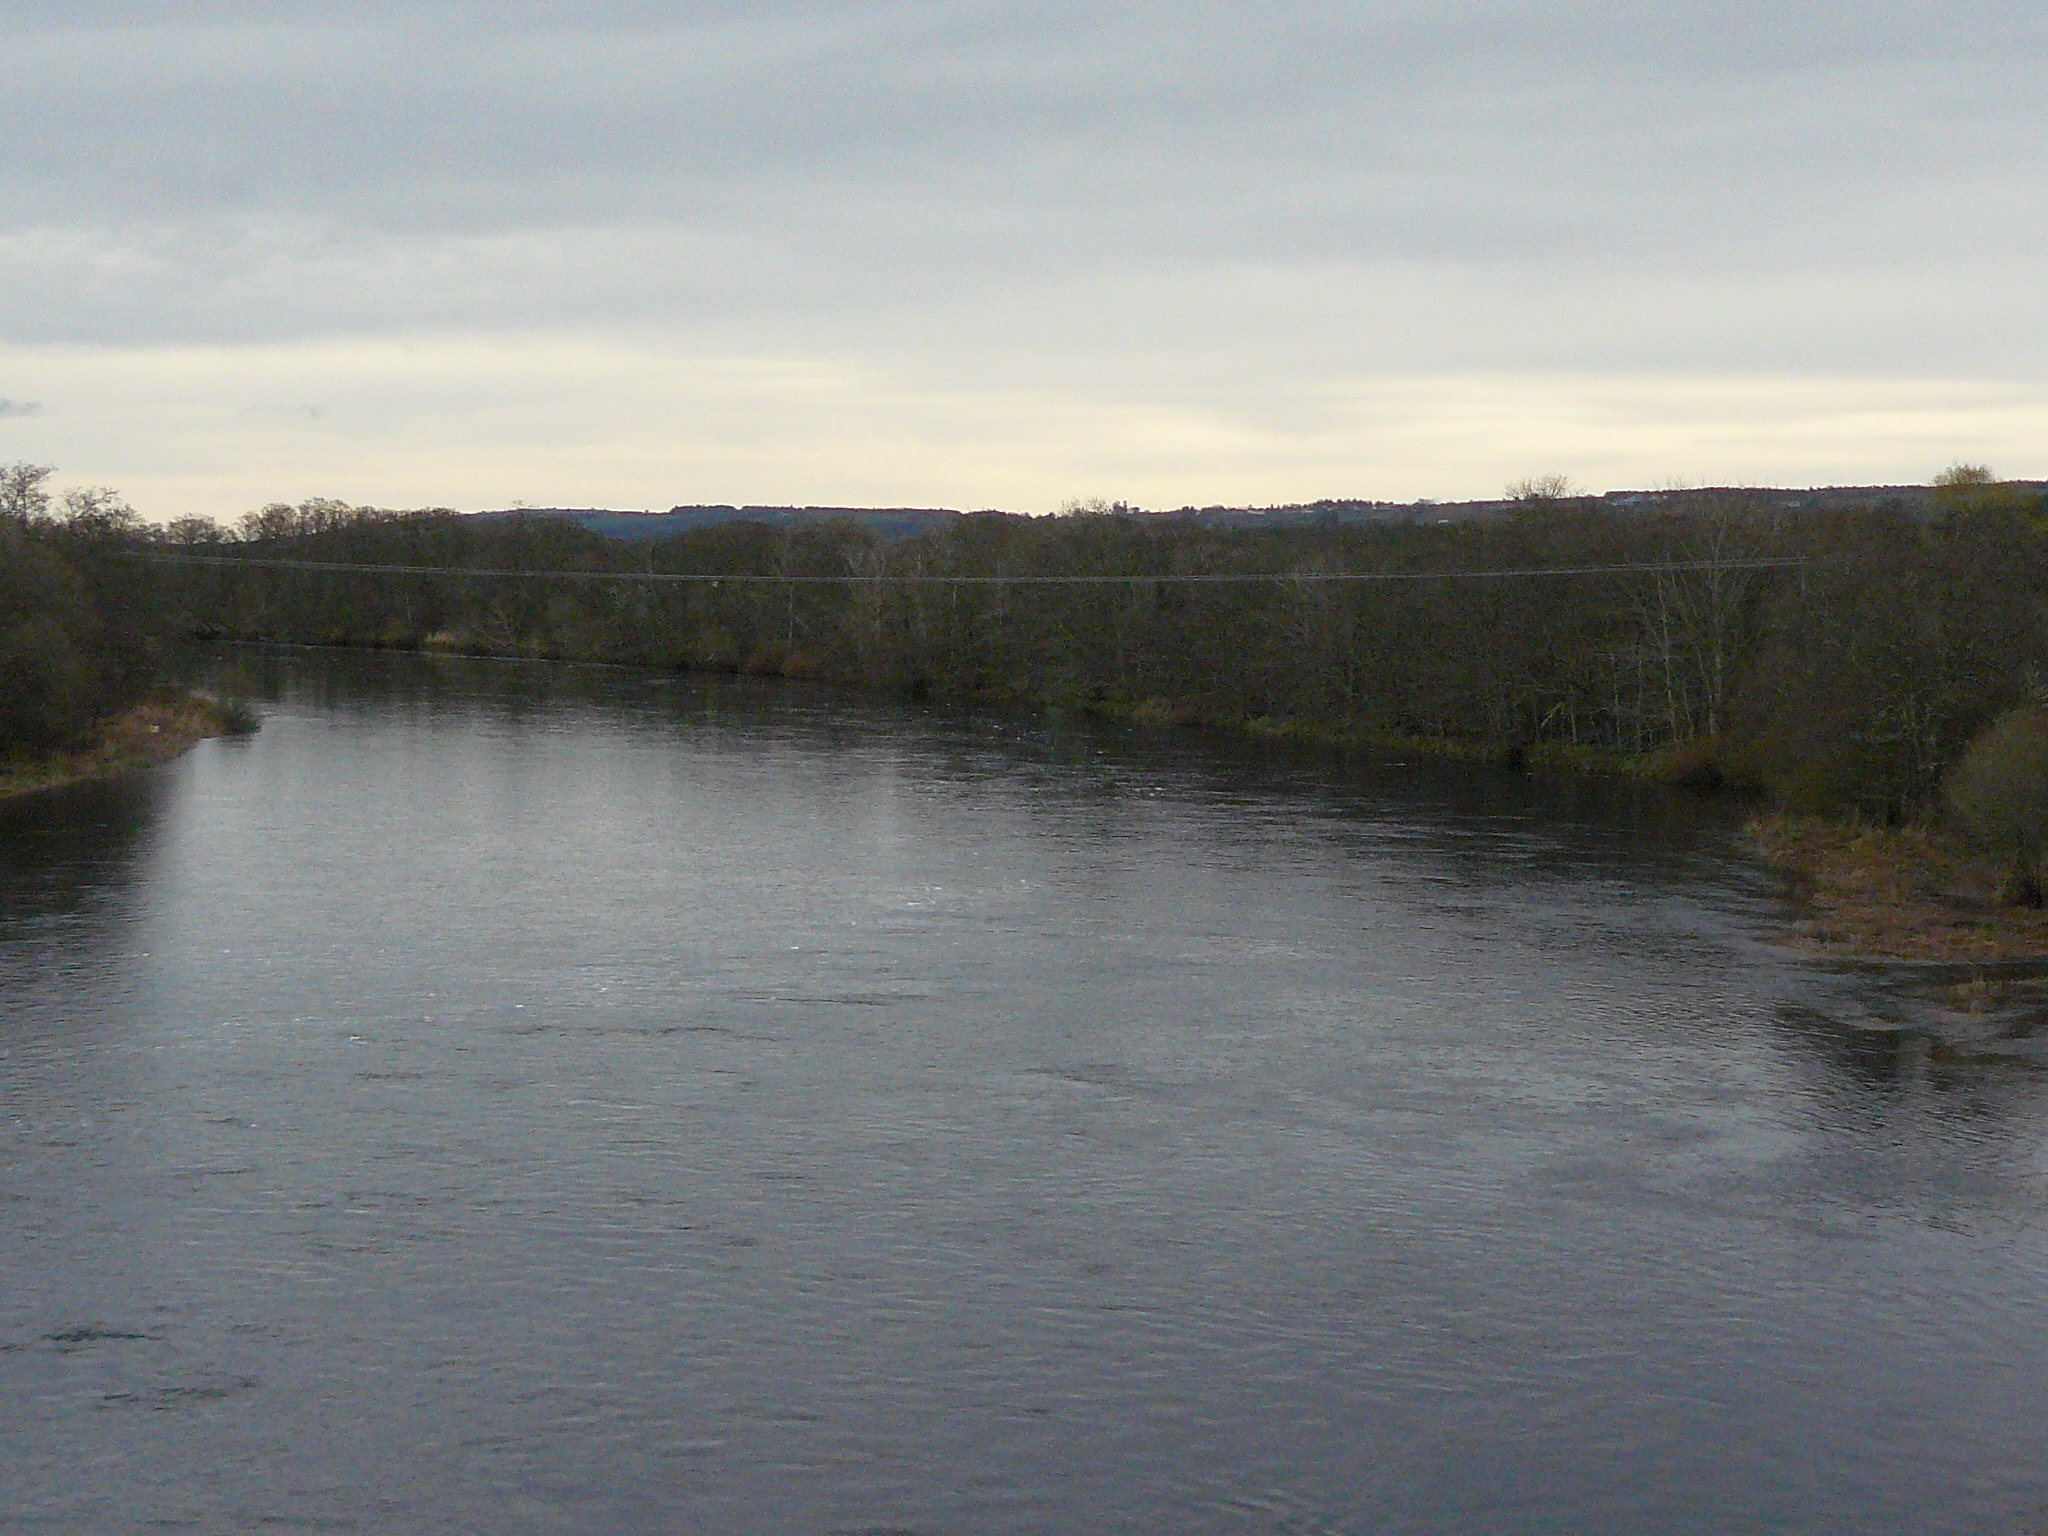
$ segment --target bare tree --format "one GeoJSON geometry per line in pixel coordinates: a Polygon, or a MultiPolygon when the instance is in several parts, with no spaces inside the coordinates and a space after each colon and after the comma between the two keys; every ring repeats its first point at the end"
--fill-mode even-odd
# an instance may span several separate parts
{"type": "Polygon", "coordinates": [[[1581,494],[1577,486],[1566,475],[1553,473],[1534,477],[1526,477],[1511,483],[1505,487],[1505,495],[1508,500],[1526,504],[1539,505],[1571,499],[1581,494]]]}
{"type": "Polygon", "coordinates": [[[51,499],[45,483],[54,472],[54,467],[17,462],[0,468],[0,519],[22,525],[37,523],[47,518],[51,499]]]}

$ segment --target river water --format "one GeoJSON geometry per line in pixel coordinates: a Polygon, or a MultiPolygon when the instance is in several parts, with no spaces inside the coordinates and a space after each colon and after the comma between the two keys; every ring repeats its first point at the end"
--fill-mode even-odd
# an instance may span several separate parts
{"type": "Polygon", "coordinates": [[[1741,857],[1731,820],[1670,799],[1484,772],[1352,763],[759,682],[406,657],[241,653],[268,724],[149,774],[13,803],[0,822],[0,1528],[69,1531],[916,1533],[2048,1532],[2048,1073],[2025,1054],[1971,1058],[1884,1022],[1869,985],[1770,948],[1776,895],[1741,857]]]}

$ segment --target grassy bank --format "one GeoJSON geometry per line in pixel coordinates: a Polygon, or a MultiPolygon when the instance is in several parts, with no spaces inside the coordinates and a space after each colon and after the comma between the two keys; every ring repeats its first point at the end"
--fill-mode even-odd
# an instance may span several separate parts
{"type": "Polygon", "coordinates": [[[1790,935],[1795,947],[1824,957],[1983,962],[2048,958],[2048,910],[2003,905],[1998,899],[2005,869],[1997,860],[1974,853],[1949,834],[1926,827],[1879,828],[1841,821],[1779,814],[1756,819],[1749,828],[1764,861],[1787,876],[1804,911],[1790,935]]]}
{"type": "Polygon", "coordinates": [[[1726,789],[1761,794],[1765,787],[1740,764],[1726,761],[1714,743],[1682,743],[1639,752],[1603,745],[1540,740],[1490,739],[1389,730],[1357,719],[1235,714],[1207,709],[1196,702],[1155,697],[1135,703],[1094,699],[1079,706],[1085,714],[1132,723],[1217,730],[1312,746],[1395,757],[1493,764],[1517,770],[1559,772],[1616,777],[1699,791],[1726,789]]]}
{"type": "Polygon", "coordinates": [[[246,705],[180,690],[160,690],[100,725],[90,745],[60,752],[18,755],[0,762],[0,799],[35,792],[91,778],[108,776],[167,762],[203,740],[218,736],[251,734],[257,727],[256,716],[246,705]]]}

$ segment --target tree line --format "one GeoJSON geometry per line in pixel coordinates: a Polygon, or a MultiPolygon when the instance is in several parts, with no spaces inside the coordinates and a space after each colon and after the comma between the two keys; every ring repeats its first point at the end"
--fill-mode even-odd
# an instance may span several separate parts
{"type": "MultiPolygon", "coordinates": [[[[918,538],[885,543],[849,522],[774,528],[737,522],[630,546],[543,516],[488,520],[313,502],[250,513],[234,535],[188,521],[129,550],[211,557],[222,564],[128,561],[118,580],[146,589],[161,633],[455,651],[814,677],[926,694],[1032,702],[1369,744],[1399,742],[1518,760],[1634,766],[1693,783],[1750,783],[1799,808],[1909,821],[1937,811],[1945,773],[1990,722],[2048,698],[2048,507],[1969,465],[1937,484],[1932,514],[1883,505],[1831,511],[1786,510],[1765,497],[1731,494],[1682,513],[1610,510],[1533,482],[1513,515],[1442,525],[1211,528],[1088,506],[1054,519],[978,513],[918,538]],[[256,562],[291,561],[403,568],[369,573],[256,562]]],[[[51,553],[83,534],[61,519],[41,543],[51,553]]]]}

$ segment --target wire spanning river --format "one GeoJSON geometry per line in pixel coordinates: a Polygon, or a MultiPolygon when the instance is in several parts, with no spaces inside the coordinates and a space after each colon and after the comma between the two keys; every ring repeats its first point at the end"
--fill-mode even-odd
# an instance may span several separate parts
{"type": "Polygon", "coordinates": [[[1226,743],[1057,729],[1016,717],[938,714],[790,686],[447,660],[303,653],[245,659],[273,700],[255,741],[210,743],[167,771],[0,808],[0,1530],[702,1533],[2035,1532],[2048,1531],[2048,1076],[2025,1054],[1960,1062],[1913,1030],[1881,1029],[1865,982],[1821,974],[1766,946],[1773,897],[1723,826],[1669,801],[1485,775],[1263,755],[1226,743]]]}

